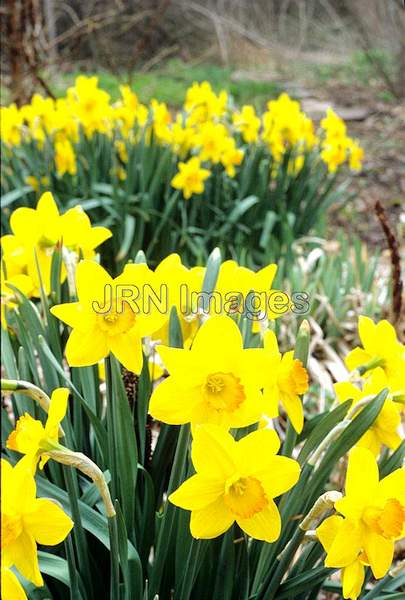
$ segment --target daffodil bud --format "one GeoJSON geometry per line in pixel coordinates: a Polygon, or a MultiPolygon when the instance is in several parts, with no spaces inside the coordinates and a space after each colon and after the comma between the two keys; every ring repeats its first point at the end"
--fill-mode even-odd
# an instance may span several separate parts
{"type": "Polygon", "coordinates": [[[304,532],[310,530],[325,513],[334,507],[335,502],[336,502],[342,498],[342,494],[337,491],[330,491],[321,495],[316,501],[306,517],[302,521],[299,526],[304,532]]]}

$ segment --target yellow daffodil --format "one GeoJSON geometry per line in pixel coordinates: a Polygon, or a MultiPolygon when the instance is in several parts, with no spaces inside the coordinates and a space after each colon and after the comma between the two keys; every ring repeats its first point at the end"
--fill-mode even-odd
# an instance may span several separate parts
{"type": "Polygon", "coordinates": [[[201,125],[198,132],[195,137],[193,144],[196,148],[199,148],[199,156],[202,161],[210,161],[214,164],[219,163],[227,142],[228,136],[226,128],[222,123],[216,123],[208,121],[201,125]]]}
{"type": "Polygon", "coordinates": [[[91,139],[95,132],[109,134],[111,127],[112,108],[110,104],[110,96],[103,90],[98,87],[98,77],[93,77],[79,76],[75,82],[75,86],[68,89],[67,94],[67,98],[70,105],[74,110],[76,116],[83,128],[86,136],[91,139]]]}
{"type": "MultiPolygon", "coordinates": [[[[350,563],[341,569],[341,575],[343,590],[343,597],[346,599],[355,600],[359,597],[364,582],[366,561],[364,553],[358,556],[350,563]]],[[[340,530],[344,524],[344,518],[338,515],[332,515],[323,521],[321,525],[316,529],[316,533],[320,541],[326,552],[329,552],[340,530]]]]}
{"type": "Polygon", "coordinates": [[[281,521],[278,509],[273,499],[285,492],[295,485],[299,477],[299,465],[295,460],[277,455],[280,444],[277,434],[273,430],[265,429],[251,433],[237,442],[223,429],[215,425],[199,426],[194,433],[191,455],[196,474],[187,480],[173,493],[169,496],[169,501],[182,508],[191,511],[190,528],[192,536],[196,538],[215,538],[230,528],[235,521],[243,531],[253,538],[273,543],[280,535],[281,521]]]}
{"type": "Polygon", "coordinates": [[[225,113],[228,97],[225,91],[220,92],[218,95],[213,91],[211,85],[206,81],[199,83],[194,82],[192,86],[187,91],[184,106],[185,111],[189,113],[188,120],[188,124],[192,124],[201,123],[216,117],[220,117],[225,113]]]}
{"type": "Polygon", "coordinates": [[[227,173],[230,177],[235,177],[236,173],[236,168],[234,167],[241,165],[244,155],[243,150],[237,148],[235,140],[229,137],[224,140],[220,161],[223,166],[224,166],[227,173]]]}
{"type": "Polygon", "coordinates": [[[395,541],[404,536],[405,532],[405,467],[398,469],[379,481],[378,463],[372,453],[366,448],[355,447],[350,452],[345,485],[345,496],[335,503],[335,510],[343,516],[343,521],[327,552],[325,563],[326,567],[345,568],[350,567],[358,560],[369,564],[375,578],[379,579],[388,572],[393,559],[395,541]]]}
{"type": "Polygon", "coordinates": [[[361,343],[363,347],[356,347],[349,353],[345,360],[347,367],[351,371],[360,367],[367,367],[366,376],[374,368],[381,367],[385,372],[390,387],[393,392],[405,392],[405,346],[398,341],[394,327],[387,320],[382,320],[375,324],[370,318],[360,315],[358,323],[358,330],[361,343]]]}
{"type": "Polygon", "coordinates": [[[265,372],[268,374],[264,389],[264,395],[266,408],[265,412],[267,416],[274,418],[279,415],[279,403],[280,401],[287,414],[296,432],[301,433],[303,426],[304,418],[302,402],[300,396],[308,390],[308,373],[300,360],[294,358],[294,351],[287,352],[283,355],[279,352],[278,347],[277,339],[274,333],[270,330],[265,333],[264,340],[264,346],[267,356],[268,365],[265,372]]]}
{"type": "MultiPolygon", "coordinates": [[[[10,225],[13,235],[6,235],[1,238],[2,249],[4,253],[3,258],[7,268],[7,278],[16,274],[28,275],[34,282],[34,288],[33,295],[39,296],[40,277],[46,293],[49,293],[52,256],[57,244],[63,244],[67,249],[87,258],[92,258],[95,254],[95,248],[111,236],[111,231],[104,227],[92,227],[89,218],[79,204],[61,215],[51,192],[45,192],[39,199],[36,209],[21,207],[15,210],[10,217],[10,225]]],[[[66,272],[62,270],[62,280],[66,272]]]]}
{"type": "Polygon", "coordinates": [[[170,376],[157,386],[152,395],[149,410],[153,417],[169,424],[194,423],[214,423],[229,427],[243,427],[258,421],[263,411],[263,399],[261,391],[263,375],[265,368],[264,353],[262,349],[243,349],[242,337],[237,325],[230,317],[216,316],[208,319],[197,332],[190,350],[158,346],[157,350],[170,375],[170,376]]]}
{"type": "Polygon", "coordinates": [[[77,173],[76,158],[75,153],[72,145],[70,141],[66,138],[62,138],[55,142],[55,162],[57,173],[61,178],[66,172],[73,176],[77,173]]]}
{"type": "MultiPolygon", "coordinates": [[[[9,568],[13,566],[27,579],[37,586],[43,586],[43,580],[39,569],[37,553],[37,543],[49,546],[56,545],[63,541],[69,533],[73,526],[73,522],[56,503],[49,499],[43,498],[36,498],[36,484],[31,470],[27,467],[27,463],[23,459],[14,468],[6,460],[2,459],[1,463],[1,477],[2,481],[1,492],[2,567],[9,568]]],[[[16,589],[15,580],[11,584],[16,589]]],[[[10,575],[7,582],[10,586],[10,575]]]]}
{"type": "Polygon", "coordinates": [[[171,185],[176,189],[182,190],[185,199],[189,199],[194,194],[201,194],[204,190],[204,181],[210,176],[210,171],[201,167],[200,158],[194,157],[185,162],[178,162],[179,172],[172,178],[171,185]]]}
{"type": "Polygon", "coordinates": [[[14,103],[9,106],[0,108],[1,134],[1,140],[8,146],[16,146],[20,145],[22,139],[23,121],[23,114],[14,103]]]}
{"type": "Polygon", "coordinates": [[[162,325],[165,317],[153,303],[144,311],[144,290],[158,290],[156,275],[144,264],[129,264],[122,274],[114,279],[97,263],[85,260],[79,263],[76,273],[76,285],[78,301],[55,306],[50,310],[55,316],[73,328],[66,346],[66,358],[70,366],[86,366],[96,364],[111,352],[127,369],[139,374],[143,365],[142,338],[153,333],[162,325]]]}
{"type": "Polygon", "coordinates": [[[241,132],[243,138],[246,143],[255,143],[258,139],[258,133],[261,125],[261,121],[257,116],[254,107],[250,105],[244,105],[239,113],[238,110],[232,114],[232,121],[237,130],[241,132]]]}
{"type": "Polygon", "coordinates": [[[32,465],[34,471],[39,458],[41,470],[49,459],[42,453],[55,447],[58,444],[60,424],[66,414],[69,391],[67,388],[57,388],[52,393],[47,420],[45,426],[40,421],[33,418],[27,413],[18,419],[15,429],[9,436],[6,444],[7,448],[24,454],[28,457],[27,462],[32,465]]]}
{"type": "MultiPolygon", "coordinates": [[[[385,401],[383,406],[377,418],[372,425],[360,439],[357,445],[368,448],[377,457],[383,444],[394,451],[400,444],[402,439],[399,431],[401,424],[401,405],[393,401],[392,397],[388,397],[385,401]]],[[[364,383],[362,391],[351,382],[340,382],[335,384],[334,387],[339,402],[344,402],[352,398],[354,406],[364,398],[376,396],[384,389],[389,387],[387,377],[384,371],[380,367],[375,369],[364,383]]]]}

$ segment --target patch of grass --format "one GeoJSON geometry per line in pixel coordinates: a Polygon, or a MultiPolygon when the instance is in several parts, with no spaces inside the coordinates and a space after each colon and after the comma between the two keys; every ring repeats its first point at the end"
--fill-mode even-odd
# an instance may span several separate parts
{"type": "MultiPolygon", "coordinates": [[[[119,96],[119,86],[124,83],[129,84],[138,95],[142,102],[147,103],[153,98],[166,102],[170,106],[177,108],[183,104],[187,88],[195,81],[209,81],[215,91],[226,90],[231,94],[237,105],[249,103],[254,104],[257,109],[262,109],[268,100],[277,96],[283,89],[275,83],[255,81],[244,79],[232,81],[232,69],[208,64],[192,66],[176,59],[170,61],[162,67],[154,69],[147,73],[135,72],[130,75],[122,74],[115,75],[104,71],[97,72],[100,86],[108,92],[115,101],[119,96]]],[[[52,88],[56,96],[63,96],[69,86],[73,85],[75,79],[81,72],[73,71],[53,82],[52,88]]]]}

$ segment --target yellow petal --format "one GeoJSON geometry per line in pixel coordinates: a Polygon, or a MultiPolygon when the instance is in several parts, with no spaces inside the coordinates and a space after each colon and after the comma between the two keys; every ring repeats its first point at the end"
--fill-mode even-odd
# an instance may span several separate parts
{"type": "Polygon", "coordinates": [[[364,448],[355,447],[351,451],[349,455],[348,465],[346,477],[345,491],[347,496],[354,501],[361,503],[373,497],[375,493],[379,478],[378,466],[375,458],[369,450],[364,448]]]}
{"type": "Polygon", "coordinates": [[[97,363],[102,359],[107,356],[109,352],[109,348],[105,334],[99,330],[94,328],[86,332],[81,332],[77,329],[73,329],[68,339],[65,350],[67,362],[71,366],[89,366],[97,363]]]}
{"type": "Polygon", "coordinates": [[[345,599],[356,600],[360,594],[363,585],[365,572],[364,567],[360,561],[356,559],[352,564],[345,567],[342,571],[343,596],[345,599]]]}
{"type": "Polygon", "coordinates": [[[113,280],[104,268],[97,263],[89,260],[83,260],[78,264],[76,272],[76,286],[78,298],[81,303],[93,306],[93,302],[98,302],[101,307],[104,306],[106,297],[108,298],[108,293],[106,293],[106,288],[108,285],[112,286],[113,280]]]}
{"type": "Polygon", "coordinates": [[[192,537],[203,539],[211,539],[217,537],[227,531],[234,521],[234,517],[229,509],[224,503],[221,497],[215,501],[202,509],[192,511],[190,522],[190,529],[192,537]]]}
{"type": "Polygon", "coordinates": [[[53,306],[50,310],[51,314],[71,327],[85,331],[91,328],[96,321],[96,315],[93,311],[85,310],[79,302],[72,302],[53,306]]]}
{"type": "Polygon", "coordinates": [[[265,541],[269,543],[273,542],[279,537],[281,529],[281,518],[277,507],[274,502],[270,499],[266,508],[250,517],[245,519],[237,518],[237,522],[243,531],[253,538],[265,541]]]}
{"type": "Polygon", "coordinates": [[[58,208],[56,203],[51,192],[44,192],[41,196],[37,204],[37,210],[40,215],[42,219],[47,220],[54,222],[58,220],[60,216],[58,208]]]}
{"type": "Polygon", "coordinates": [[[24,514],[24,526],[27,532],[35,539],[37,543],[45,545],[57,545],[65,539],[73,527],[73,522],[67,514],[54,502],[47,499],[41,498],[34,501],[33,505],[34,511],[24,514]]]}
{"type": "Polygon", "coordinates": [[[184,509],[191,510],[201,509],[217,500],[218,497],[224,493],[224,482],[207,476],[196,474],[191,477],[187,480],[174,492],[169,497],[170,502],[184,509]]]}
{"type": "Polygon", "coordinates": [[[336,515],[332,515],[324,520],[317,528],[316,531],[317,536],[327,553],[329,551],[336,536],[338,532],[344,521],[343,517],[336,515]]]}
{"type": "Polygon", "coordinates": [[[52,438],[57,439],[58,435],[58,428],[66,413],[69,394],[69,389],[65,388],[57,388],[52,392],[51,401],[48,413],[48,417],[45,428],[46,433],[52,438]]]}
{"type": "Polygon", "coordinates": [[[262,429],[248,434],[237,442],[236,453],[237,468],[242,475],[248,475],[268,469],[280,447],[280,441],[276,432],[271,429],[262,429]]]}
{"type": "Polygon", "coordinates": [[[285,393],[281,395],[281,400],[284,407],[293,427],[298,434],[302,431],[304,420],[304,416],[302,402],[299,396],[285,393]]]}
{"type": "Polygon", "coordinates": [[[272,354],[277,355],[275,356],[279,355],[279,352],[277,338],[275,334],[272,330],[267,330],[264,335],[264,348],[272,354]]]}
{"type": "Polygon", "coordinates": [[[34,209],[30,208],[20,207],[15,210],[11,215],[10,220],[10,227],[14,235],[23,243],[30,245],[36,243],[40,235],[40,226],[38,214],[34,209]]]}
{"type": "Polygon", "coordinates": [[[194,436],[191,453],[192,461],[197,472],[211,477],[225,480],[236,472],[234,457],[236,450],[236,443],[232,437],[227,431],[220,427],[215,425],[202,425],[197,427],[194,436]]]}
{"type": "Polygon", "coordinates": [[[374,576],[378,579],[384,576],[388,571],[392,563],[394,550],[394,541],[389,540],[375,532],[367,529],[364,536],[364,549],[366,553],[368,561],[371,567],[374,576]]]}
{"type": "Polygon", "coordinates": [[[14,564],[17,570],[27,579],[39,587],[43,585],[43,580],[39,569],[36,544],[33,536],[24,531],[20,535],[7,549],[7,551],[12,558],[12,564],[14,564]]]}
{"type": "Polygon", "coordinates": [[[27,596],[22,586],[14,573],[10,569],[6,568],[1,568],[1,596],[2,600],[28,600],[27,596]]]}
{"type": "Polygon", "coordinates": [[[158,345],[156,349],[170,375],[175,375],[182,376],[184,372],[191,368],[191,353],[186,350],[178,348],[172,348],[168,346],[158,345]]]}
{"type": "Polygon", "coordinates": [[[229,316],[215,316],[208,319],[200,328],[197,333],[193,342],[192,349],[193,352],[198,352],[200,355],[207,356],[219,347],[222,353],[239,349],[241,350],[243,346],[242,336],[236,323],[229,316]]]}
{"type": "Polygon", "coordinates": [[[142,369],[143,363],[143,357],[141,340],[138,332],[135,327],[128,331],[110,338],[109,342],[111,351],[118,360],[122,363],[125,368],[134,373],[139,375],[142,369]]]}
{"type": "Polygon", "coordinates": [[[325,566],[330,567],[344,567],[356,560],[362,548],[361,528],[357,526],[355,522],[345,519],[338,531],[335,538],[332,543],[325,560],[325,566]]]}
{"type": "Polygon", "coordinates": [[[399,498],[405,494],[405,467],[397,469],[382,479],[379,483],[377,489],[377,493],[378,499],[384,502],[391,498],[399,498]]]}
{"type": "Polygon", "coordinates": [[[92,249],[96,248],[108,239],[112,237],[112,232],[108,228],[104,227],[92,227],[87,233],[85,243],[86,247],[92,249]]]}
{"type": "Polygon", "coordinates": [[[372,358],[370,354],[361,348],[358,347],[351,350],[345,359],[345,363],[350,372],[358,367],[367,364],[372,358]]]}
{"type": "Polygon", "coordinates": [[[338,400],[342,403],[350,399],[356,402],[362,397],[361,390],[349,382],[340,382],[334,384],[334,389],[338,400]]]}
{"type": "Polygon", "coordinates": [[[188,388],[179,386],[170,376],[158,384],[155,388],[150,399],[149,410],[150,414],[156,419],[172,425],[180,425],[191,421],[191,413],[193,406],[193,397],[188,388]]]}
{"type": "Polygon", "coordinates": [[[359,316],[358,325],[359,336],[363,346],[368,352],[373,352],[377,349],[376,346],[377,339],[376,338],[376,327],[373,321],[369,317],[363,316],[359,316]]]}
{"type": "Polygon", "coordinates": [[[270,498],[275,498],[292,488],[298,481],[300,474],[300,467],[297,461],[287,457],[281,456],[272,456],[268,461],[268,470],[260,472],[256,470],[256,464],[252,473],[254,475],[260,480],[265,490],[266,496],[270,498]]]}

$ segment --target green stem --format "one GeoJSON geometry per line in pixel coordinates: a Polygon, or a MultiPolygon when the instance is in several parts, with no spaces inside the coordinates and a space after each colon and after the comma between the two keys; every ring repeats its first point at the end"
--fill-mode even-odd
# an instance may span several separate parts
{"type": "Polygon", "coordinates": [[[110,591],[110,600],[120,600],[119,581],[120,574],[119,573],[119,562],[118,539],[117,516],[112,516],[108,518],[108,523],[110,543],[111,570],[110,591]]]}
{"type": "Polygon", "coordinates": [[[109,466],[111,477],[111,494],[113,499],[117,498],[118,485],[117,476],[117,468],[115,448],[114,423],[113,391],[112,386],[112,374],[110,358],[108,355],[105,359],[106,394],[106,405],[107,433],[108,454],[109,460],[109,466]]]}

